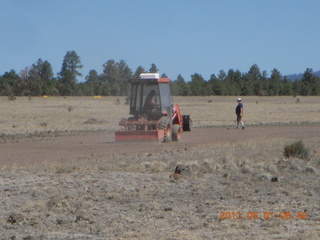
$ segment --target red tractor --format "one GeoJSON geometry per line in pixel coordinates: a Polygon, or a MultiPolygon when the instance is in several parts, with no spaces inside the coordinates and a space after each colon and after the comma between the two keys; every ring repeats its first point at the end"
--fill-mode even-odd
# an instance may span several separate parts
{"type": "Polygon", "coordinates": [[[143,140],[163,142],[179,141],[183,131],[191,131],[192,126],[192,122],[189,115],[181,115],[179,105],[173,105],[172,99],[169,86],[170,80],[169,78],[160,78],[158,73],[141,73],[139,79],[135,79],[129,80],[131,87],[130,110],[129,114],[134,115],[126,119],[122,119],[119,124],[123,129],[115,132],[115,141],[130,141],[143,140]]]}

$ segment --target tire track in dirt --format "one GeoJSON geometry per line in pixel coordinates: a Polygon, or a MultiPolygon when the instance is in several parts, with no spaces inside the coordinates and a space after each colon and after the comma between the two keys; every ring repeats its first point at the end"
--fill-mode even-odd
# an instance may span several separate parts
{"type": "Polygon", "coordinates": [[[320,138],[320,125],[289,125],[281,126],[271,125],[269,126],[260,126],[248,127],[242,130],[231,127],[194,128],[192,132],[186,132],[182,134],[181,142],[163,143],[114,143],[114,132],[88,132],[87,134],[55,137],[42,137],[26,138],[0,144],[0,167],[3,168],[6,166],[17,165],[44,164],[46,162],[64,162],[72,160],[89,159],[87,158],[101,159],[106,158],[111,155],[150,152],[188,148],[203,144],[228,143],[234,143],[247,140],[258,139],[266,139],[278,138],[293,139],[320,138]]]}

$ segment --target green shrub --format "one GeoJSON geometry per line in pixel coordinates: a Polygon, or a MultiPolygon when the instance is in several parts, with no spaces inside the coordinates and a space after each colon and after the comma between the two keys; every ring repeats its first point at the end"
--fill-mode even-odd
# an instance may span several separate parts
{"type": "Polygon", "coordinates": [[[8,100],[12,101],[16,100],[16,96],[15,96],[12,94],[11,93],[8,97],[8,100]]]}
{"type": "Polygon", "coordinates": [[[303,159],[304,159],[308,158],[309,154],[309,150],[305,147],[303,142],[301,140],[285,146],[284,149],[283,153],[286,158],[293,157],[297,157],[303,159]]]}

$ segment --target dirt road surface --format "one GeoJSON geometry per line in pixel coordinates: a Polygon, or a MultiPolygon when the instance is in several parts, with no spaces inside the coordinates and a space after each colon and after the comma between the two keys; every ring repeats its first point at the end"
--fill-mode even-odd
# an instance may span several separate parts
{"type": "Polygon", "coordinates": [[[152,152],[190,147],[195,147],[202,144],[211,144],[229,142],[227,143],[239,142],[250,139],[262,139],[283,138],[297,140],[308,138],[320,138],[320,125],[297,125],[277,126],[271,125],[269,126],[250,126],[243,130],[227,127],[194,128],[192,132],[186,132],[182,134],[182,138],[180,142],[168,143],[144,143],[142,148],[141,143],[114,143],[114,132],[91,132],[79,134],[71,134],[67,136],[59,136],[33,137],[7,140],[0,143],[0,149],[1,153],[0,160],[0,166],[20,165],[41,164],[45,162],[65,162],[69,160],[76,160],[92,158],[97,159],[103,159],[111,155],[116,155],[147,152],[152,152]]]}

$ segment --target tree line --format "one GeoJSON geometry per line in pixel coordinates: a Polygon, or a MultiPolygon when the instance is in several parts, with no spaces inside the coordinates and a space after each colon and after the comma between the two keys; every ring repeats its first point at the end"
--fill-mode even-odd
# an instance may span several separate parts
{"type": "MultiPolygon", "coordinates": [[[[133,72],[123,59],[118,62],[111,59],[103,64],[103,72],[99,74],[96,70],[90,70],[84,82],[78,82],[77,77],[83,76],[80,71],[83,67],[81,60],[75,51],[68,51],[64,57],[60,71],[55,77],[51,64],[47,61],[43,61],[40,57],[31,67],[27,67],[18,73],[14,70],[4,73],[0,78],[0,96],[40,96],[44,95],[61,96],[91,96],[95,95],[110,96],[128,96],[130,93],[130,86],[127,80],[139,77],[140,73],[147,72],[154,73],[158,72],[157,66],[153,63],[147,71],[141,65],[133,72]]],[[[242,73],[238,70],[231,69],[227,72],[221,69],[218,75],[212,74],[207,81],[198,73],[192,74],[190,79],[187,81],[179,74],[176,79],[171,82],[171,90],[173,95],[188,96],[230,95],[247,96],[251,95],[266,96],[297,95],[320,95],[320,77],[316,76],[311,68],[307,68],[300,80],[291,81],[281,74],[277,69],[273,69],[269,77],[267,71],[261,71],[255,63],[246,73],[242,73]]],[[[161,77],[167,77],[165,73],[161,77]]]]}

